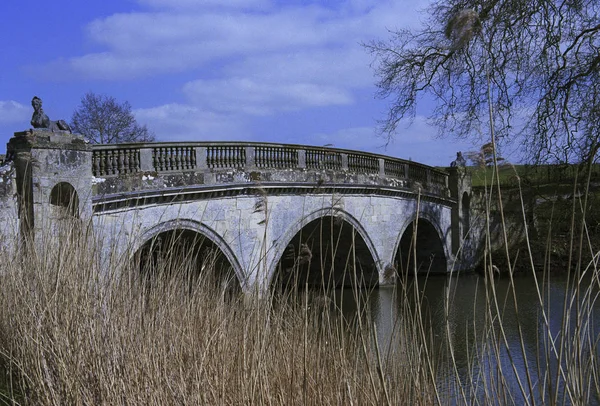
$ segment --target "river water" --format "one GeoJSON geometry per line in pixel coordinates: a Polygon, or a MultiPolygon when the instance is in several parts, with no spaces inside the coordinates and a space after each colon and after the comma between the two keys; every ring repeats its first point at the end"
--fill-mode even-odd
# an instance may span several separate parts
{"type": "Polygon", "coordinates": [[[357,316],[357,310],[365,306],[376,329],[380,348],[383,354],[391,354],[400,343],[398,336],[403,321],[414,324],[422,323],[422,331],[427,338],[431,357],[435,358],[436,383],[444,401],[450,404],[479,402],[501,404],[525,404],[529,401],[536,404],[568,404],[600,404],[600,320],[599,277],[586,275],[577,281],[565,274],[553,275],[548,279],[541,275],[516,275],[512,280],[508,277],[489,279],[474,274],[451,278],[442,276],[412,278],[402,281],[394,288],[381,288],[370,292],[367,299],[357,301],[351,289],[336,290],[336,314],[350,324],[357,316]]]}

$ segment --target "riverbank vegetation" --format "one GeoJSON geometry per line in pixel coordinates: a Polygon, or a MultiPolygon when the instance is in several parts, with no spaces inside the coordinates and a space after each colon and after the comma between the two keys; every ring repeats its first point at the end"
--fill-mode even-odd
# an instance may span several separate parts
{"type": "MultiPolygon", "coordinates": [[[[497,175],[494,167],[480,165],[467,167],[467,171],[471,177],[475,194],[483,195],[489,192],[492,202],[497,201],[497,188],[490,185],[499,183],[503,200],[503,211],[506,219],[511,223],[519,225],[522,231],[511,236],[511,257],[515,258],[520,254],[530,256],[536,271],[549,270],[556,272],[567,272],[593,260],[596,255],[594,247],[600,247],[600,164],[564,165],[514,165],[506,163],[498,166],[497,175]],[[524,232],[523,224],[527,224],[527,236],[524,232]]],[[[528,261],[516,261],[515,270],[530,271],[532,266],[528,261]]],[[[497,258],[498,265],[506,269],[506,255],[502,253],[497,258]]],[[[493,205],[492,212],[497,209],[497,205],[493,205]]]]}

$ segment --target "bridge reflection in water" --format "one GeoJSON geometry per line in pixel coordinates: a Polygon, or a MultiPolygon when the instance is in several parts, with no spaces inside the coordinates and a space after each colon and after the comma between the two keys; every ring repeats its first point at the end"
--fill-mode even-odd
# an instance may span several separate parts
{"type": "MultiPolygon", "coordinates": [[[[539,404],[545,404],[555,391],[559,394],[559,404],[573,404],[565,391],[564,378],[572,379],[571,386],[579,377],[569,376],[569,364],[579,358],[595,364],[600,358],[600,301],[596,300],[600,292],[599,282],[590,277],[583,277],[579,296],[565,274],[554,275],[541,286],[542,306],[539,299],[534,278],[529,275],[516,275],[512,286],[509,278],[499,278],[487,284],[484,277],[470,274],[452,278],[443,276],[422,276],[401,281],[397,287],[374,290],[357,301],[355,292],[351,289],[337,290],[329,307],[330,317],[344,320],[350,331],[358,329],[358,311],[365,318],[365,308],[375,326],[384,363],[406,344],[402,336],[403,323],[417,324],[415,316],[422,322],[423,334],[428,344],[442,401],[452,404],[464,404],[463,392],[468,403],[488,401],[491,393],[495,404],[527,404],[519,385],[519,379],[528,397],[528,373],[534,388],[532,398],[539,404]],[[558,374],[558,356],[562,356],[563,375],[558,374]],[[492,284],[499,305],[493,304],[492,284]],[[557,375],[561,376],[556,390],[557,375]],[[516,295],[517,312],[513,301],[516,295]],[[450,344],[453,352],[454,362],[451,357],[450,344]],[[554,349],[549,339],[554,339],[554,349]],[[418,305],[421,315],[415,311],[418,305]]],[[[586,381],[580,383],[593,394],[588,404],[600,405],[596,383],[586,381]]],[[[571,387],[571,396],[579,396],[571,387]]]]}

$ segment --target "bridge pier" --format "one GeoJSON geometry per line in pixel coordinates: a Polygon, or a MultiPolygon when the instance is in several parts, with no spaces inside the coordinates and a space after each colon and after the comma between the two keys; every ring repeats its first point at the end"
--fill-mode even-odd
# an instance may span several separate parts
{"type": "Polygon", "coordinates": [[[63,225],[73,226],[73,219],[84,226],[92,217],[92,173],[91,169],[92,157],[91,147],[79,136],[65,132],[54,132],[43,129],[32,129],[24,132],[17,132],[7,145],[7,154],[12,161],[15,169],[21,238],[25,241],[35,241],[40,243],[46,238],[53,238],[54,233],[63,225]]]}

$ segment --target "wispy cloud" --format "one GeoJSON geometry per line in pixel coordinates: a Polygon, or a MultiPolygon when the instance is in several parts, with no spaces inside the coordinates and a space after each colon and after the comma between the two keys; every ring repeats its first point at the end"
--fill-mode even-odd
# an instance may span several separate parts
{"type": "Polygon", "coordinates": [[[247,139],[251,139],[251,134],[244,130],[244,123],[238,116],[234,119],[229,115],[210,112],[193,106],[177,104],[169,104],[146,109],[137,109],[133,112],[139,122],[145,124],[154,131],[160,140],[178,141],[207,140],[228,140],[247,139]]]}
{"type": "Polygon", "coordinates": [[[0,123],[4,124],[9,123],[27,122],[30,117],[32,112],[30,107],[24,105],[15,101],[10,100],[8,101],[0,101],[0,123]]]}
{"type": "Polygon", "coordinates": [[[184,91],[194,105],[203,106],[212,110],[224,112],[235,112],[239,114],[260,115],[267,115],[278,111],[295,110],[305,107],[347,104],[352,102],[352,96],[343,89],[332,86],[320,85],[308,83],[297,83],[277,84],[266,81],[256,81],[245,78],[233,78],[226,80],[207,81],[201,80],[194,81],[184,85],[184,91]]]}
{"type": "Polygon", "coordinates": [[[406,129],[394,140],[386,145],[386,140],[378,135],[375,129],[371,127],[357,127],[341,129],[331,133],[317,133],[306,142],[322,145],[326,143],[331,143],[336,147],[370,152],[409,159],[432,165],[449,165],[456,155],[456,151],[469,151],[477,149],[477,141],[454,141],[452,148],[448,148],[448,144],[439,140],[435,140],[437,132],[436,128],[428,124],[427,119],[422,116],[416,116],[411,125],[406,121],[406,129]]]}

